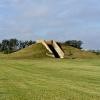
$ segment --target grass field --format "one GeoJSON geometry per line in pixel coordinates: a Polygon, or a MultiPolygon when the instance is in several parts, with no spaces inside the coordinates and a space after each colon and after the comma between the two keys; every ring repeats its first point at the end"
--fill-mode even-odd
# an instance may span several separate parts
{"type": "Polygon", "coordinates": [[[79,59],[75,59],[71,60],[65,59],[59,60],[61,59],[52,59],[46,58],[48,59],[44,59],[24,60],[6,60],[0,59],[0,100],[100,100],[100,60],[98,59],[90,59],[92,60],[86,59],[83,60],[79,59]]]}

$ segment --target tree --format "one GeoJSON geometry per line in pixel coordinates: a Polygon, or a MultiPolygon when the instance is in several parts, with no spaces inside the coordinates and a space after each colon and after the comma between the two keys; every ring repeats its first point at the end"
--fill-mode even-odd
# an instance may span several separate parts
{"type": "Polygon", "coordinates": [[[0,43],[0,53],[1,51],[2,43],[0,43]]]}
{"type": "Polygon", "coordinates": [[[31,40],[29,41],[28,42],[28,46],[36,43],[36,42],[31,40]]]}
{"type": "Polygon", "coordinates": [[[9,46],[10,50],[15,51],[16,51],[19,44],[18,40],[16,39],[10,39],[9,42],[9,46]]]}
{"type": "Polygon", "coordinates": [[[19,43],[18,47],[20,49],[18,50],[25,48],[25,46],[24,42],[20,40],[19,43]]]}
{"type": "Polygon", "coordinates": [[[75,48],[82,49],[82,47],[81,47],[83,43],[82,41],[72,40],[67,40],[69,41],[65,41],[64,44],[75,47],[75,48]]]}
{"type": "Polygon", "coordinates": [[[6,40],[6,39],[2,41],[1,51],[3,51],[5,53],[9,53],[9,40],[6,40]]]}

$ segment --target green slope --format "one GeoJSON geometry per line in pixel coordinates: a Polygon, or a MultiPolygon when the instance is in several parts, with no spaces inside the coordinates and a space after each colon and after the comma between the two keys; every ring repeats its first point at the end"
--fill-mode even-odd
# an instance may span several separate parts
{"type": "Polygon", "coordinates": [[[62,45],[62,49],[63,49],[65,54],[65,58],[74,58],[72,59],[77,58],[98,58],[100,56],[98,56],[94,53],[82,50],[75,48],[70,46],[62,45]]]}
{"type": "Polygon", "coordinates": [[[31,58],[35,58],[46,57],[46,53],[47,51],[45,47],[41,44],[34,44],[28,47],[26,47],[26,48],[14,53],[10,54],[10,57],[19,58],[27,58],[27,59],[31,58]]]}
{"type": "Polygon", "coordinates": [[[40,58],[47,57],[46,54],[46,52],[48,52],[45,47],[41,44],[34,44],[30,46],[16,52],[9,54],[4,54],[0,53],[0,58],[5,59],[29,59],[40,58]]]}
{"type": "MultiPolygon", "coordinates": [[[[47,53],[48,53],[48,52],[45,47],[41,44],[34,44],[28,47],[26,47],[26,48],[14,53],[10,54],[6,55],[8,54],[0,54],[0,58],[5,58],[10,59],[14,58],[12,59],[31,59],[38,58],[49,57],[45,54],[47,53]]],[[[90,52],[83,51],[79,49],[69,46],[63,45],[61,45],[62,48],[65,54],[65,58],[69,58],[73,59],[78,58],[95,58],[100,57],[95,54],[90,52]]]]}

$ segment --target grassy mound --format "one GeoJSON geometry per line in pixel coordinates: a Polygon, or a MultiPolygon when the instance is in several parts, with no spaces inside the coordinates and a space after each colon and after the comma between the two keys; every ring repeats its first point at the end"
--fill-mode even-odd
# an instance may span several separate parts
{"type": "Polygon", "coordinates": [[[65,54],[65,58],[73,58],[71,59],[80,58],[96,58],[100,56],[98,56],[94,53],[86,51],[69,46],[63,45],[62,44],[62,49],[63,49],[65,54]]]}
{"type": "MultiPolygon", "coordinates": [[[[48,54],[48,52],[45,47],[41,44],[34,44],[21,50],[11,54],[0,54],[0,58],[3,58],[6,59],[4,58],[11,59],[13,58],[14,59],[30,59],[48,57],[46,54],[47,52],[48,54]]],[[[80,58],[96,58],[100,56],[98,56],[94,53],[83,51],[79,49],[72,47],[71,46],[61,45],[62,48],[65,54],[65,58],[69,58],[67,59],[72,58],[70,59],[80,58]]]]}
{"type": "Polygon", "coordinates": [[[0,57],[1,58],[13,59],[11,58],[15,59],[29,59],[40,58],[47,57],[46,54],[46,52],[48,52],[45,47],[41,44],[34,44],[30,46],[16,52],[9,54],[2,54],[1,52],[0,57]]]}
{"type": "Polygon", "coordinates": [[[17,52],[10,54],[10,57],[19,58],[27,58],[27,59],[31,58],[35,58],[46,57],[46,53],[47,51],[45,47],[41,44],[34,44],[30,46],[17,52]]]}

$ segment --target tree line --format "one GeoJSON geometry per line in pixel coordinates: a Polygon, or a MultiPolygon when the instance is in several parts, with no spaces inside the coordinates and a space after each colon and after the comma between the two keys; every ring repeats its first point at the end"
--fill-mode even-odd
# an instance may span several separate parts
{"type": "Polygon", "coordinates": [[[74,47],[80,49],[82,49],[82,44],[84,43],[80,40],[67,40],[67,41],[59,43],[60,44],[61,44],[74,47]]]}
{"type": "MultiPolygon", "coordinates": [[[[27,41],[24,41],[16,39],[6,39],[2,40],[2,42],[0,44],[0,52],[2,52],[6,54],[12,53],[27,47],[28,46],[29,46],[35,43],[36,42],[31,40],[27,41]]],[[[70,40],[63,42],[59,42],[59,44],[67,45],[70,46],[80,49],[82,49],[82,47],[81,47],[83,43],[82,41],[74,40],[70,40]]]]}
{"type": "Polygon", "coordinates": [[[30,41],[25,41],[14,39],[6,39],[2,40],[2,42],[0,44],[0,52],[2,52],[6,54],[8,54],[14,52],[15,52],[24,48],[35,43],[35,41],[29,40],[30,41]]]}

